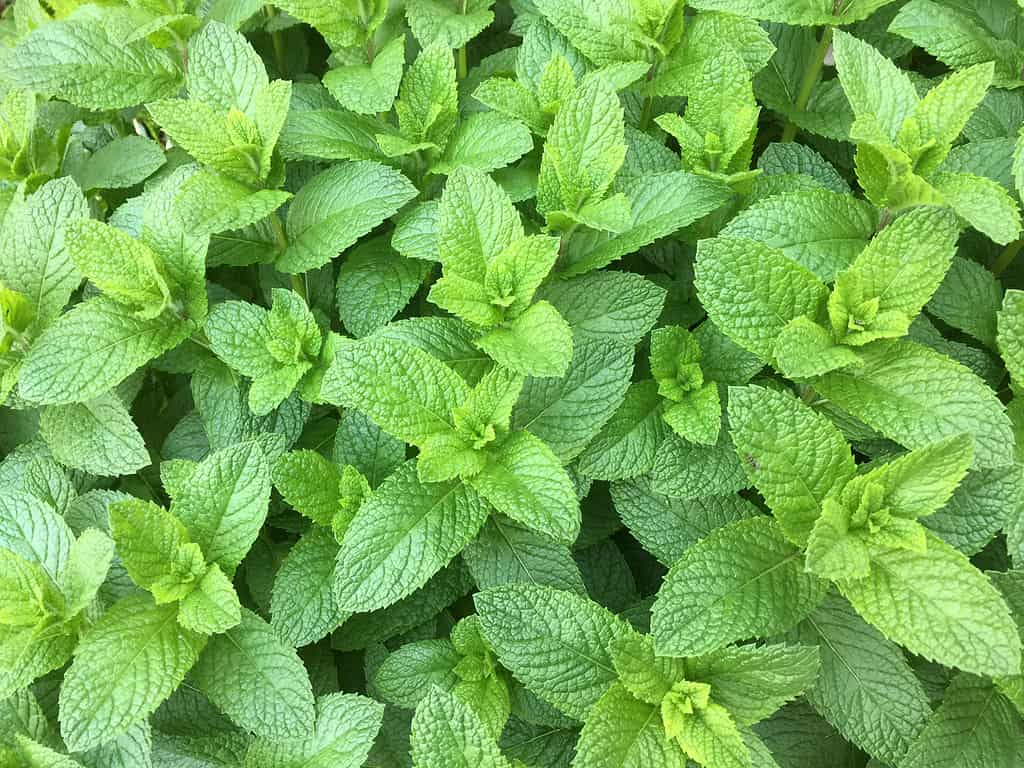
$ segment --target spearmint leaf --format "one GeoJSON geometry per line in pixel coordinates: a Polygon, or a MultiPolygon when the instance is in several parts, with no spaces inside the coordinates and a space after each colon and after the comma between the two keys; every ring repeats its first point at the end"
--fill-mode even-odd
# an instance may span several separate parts
{"type": "Polygon", "coordinates": [[[942,702],[921,733],[900,765],[915,768],[952,765],[962,757],[968,760],[983,755],[986,763],[994,768],[1008,768],[1016,762],[1019,753],[1015,747],[1016,723],[1018,719],[1011,704],[990,682],[968,675],[957,675],[946,691],[942,702]]]}
{"type": "Polygon", "coordinates": [[[740,460],[727,430],[720,430],[718,441],[712,445],[702,445],[690,442],[672,433],[667,436],[658,449],[650,475],[652,488],[656,492],[671,497],[684,499],[733,493],[747,487],[747,480],[740,460]]]}
{"type": "Polygon", "coordinates": [[[194,589],[181,602],[178,620],[181,625],[187,629],[205,635],[219,634],[238,625],[241,620],[241,608],[238,597],[231,582],[215,563],[209,567],[194,589]]]}
{"type": "Polygon", "coordinates": [[[935,189],[957,214],[976,229],[1000,245],[1005,245],[1018,237],[1021,230],[1021,214],[1016,202],[1001,185],[990,179],[966,173],[939,173],[932,180],[935,189]]]}
{"type": "Polygon", "coordinates": [[[463,550],[462,557],[479,588],[484,589],[514,583],[539,584],[582,594],[586,592],[579,570],[568,547],[554,541],[547,536],[530,530],[500,516],[493,514],[475,539],[463,550]]]}
{"type": "Polygon", "coordinates": [[[296,652],[280,640],[268,624],[249,610],[243,608],[239,625],[211,638],[196,663],[190,677],[194,684],[222,711],[238,725],[262,738],[278,741],[303,738],[314,734],[314,700],[307,672],[296,652]]]}
{"type": "Polygon", "coordinates": [[[616,260],[675,232],[706,216],[729,201],[731,194],[727,186],[719,181],[680,171],[642,175],[623,185],[622,191],[631,203],[628,225],[616,235],[590,243],[579,249],[570,249],[559,271],[566,276],[581,274],[606,266],[616,260]]]}
{"type": "Polygon", "coordinates": [[[1010,289],[1004,296],[1001,310],[997,317],[997,344],[1011,379],[1012,384],[1018,391],[1024,384],[1024,292],[1010,289]]]}
{"type": "Polygon", "coordinates": [[[587,58],[600,66],[619,61],[635,60],[641,57],[639,48],[629,35],[627,29],[628,21],[632,15],[630,5],[622,0],[602,0],[598,2],[545,0],[533,3],[547,21],[587,58]]]}
{"type": "Polygon", "coordinates": [[[114,553],[114,543],[105,533],[93,528],[88,528],[82,532],[72,545],[60,574],[60,588],[65,598],[65,615],[74,616],[91,604],[108,575],[114,553]]]}
{"type": "Polygon", "coordinates": [[[339,607],[335,593],[334,580],[335,561],[340,548],[329,528],[313,527],[301,536],[285,558],[275,576],[271,600],[271,624],[284,641],[297,647],[304,646],[322,639],[341,624],[349,615],[339,607]]]}
{"type": "Polygon", "coordinates": [[[60,693],[60,719],[62,736],[72,751],[85,751],[126,732],[130,727],[146,718],[172,693],[195,663],[206,639],[181,627],[177,621],[178,608],[174,605],[156,606],[148,595],[131,595],[114,604],[90,630],[76,650],[74,661],[67,672],[60,693]]]}
{"type": "Polygon", "coordinates": [[[605,196],[625,158],[626,150],[621,106],[617,94],[608,82],[599,76],[586,80],[565,100],[548,134],[541,166],[537,198],[538,210],[545,215],[562,210],[574,212],[587,202],[596,202],[605,196]]]}
{"type": "Polygon", "coordinates": [[[287,273],[297,274],[321,267],[396,212],[416,195],[416,190],[402,174],[395,170],[374,162],[358,161],[338,164],[320,173],[305,185],[291,202],[287,220],[288,246],[277,262],[278,269],[287,273]]]}
{"type": "Polygon", "coordinates": [[[40,419],[40,433],[50,446],[55,459],[67,466],[97,475],[124,475],[131,474],[150,464],[150,458],[143,439],[125,406],[115,394],[109,393],[87,402],[68,405],[50,406],[43,408],[40,419]]]}
{"type": "Polygon", "coordinates": [[[820,516],[822,500],[842,489],[853,477],[856,471],[853,456],[841,433],[830,421],[791,395],[765,388],[749,386],[742,388],[730,388],[728,409],[732,438],[748,476],[763,496],[782,529],[790,539],[799,545],[804,545],[816,519],[820,516]]]}
{"type": "Polygon", "coordinates": [[[310,450],[300,450],[285,454],[274,465],[272,475],[274,486],[289,505],[319,526],[329,527],[340,509],[340,490],[341,470],[317,452],[310,450]]]}
{"type": "Polygon", "coordinates": [[[909,77],[884,55],[867,43],[843,31],[838,31],[834,37],[835,64],[844,91],[857,118],[873,118],[889,140],[894,141],[905,119],[913,113],[919,99],[909,77]]]}
{"type": "Polygon", "coordinates": [[[620,480],[644,474],[652,467],[658,447],[666,435],[666,424],[663,418],[663,403],[655,381],[645,381],[632,384],[619,408],[579,458],[578,470],[586,476],[602,480],[620,480]]]}
{"type": "Polygon", "coordinates": [[[820,603],[825,591],[825,583],[804,572],[803,555],[786,540],[777,523],[762,517],[738,522],[713,531],[690,549],[668,574],[653,606],[652,627],[657,653],[678,656],[688,656],[707,652],[727,643],[755,635],[771,635],[786,631],[808,615],[820,603]]]}
{"type": "Polygon", "coordinates": [[[995,536],[999,530],[1011,525],[1012,515],[1007,516],[1007,511],[1015,506],[1013,501],[1024,488],[1024,475],[1018,465],[999,469],[968,472],[947,503],[943,507],[921,522],[938,536],[966,554],[972,555],[982,550],[995,536]]]}
{"type": "Polygon", "coordinates": [[[588,715],[577,744],[573,766],[600,768],[684,768],[687,761],[681,747],[666,735],[658,707],[637,699],[622,684],[614,684],[599,700],[588,715]]]}
{"type": "Polygon", "coordinates": [[[847,603],[837,596],[829,595],[823,604],[793,631],[801,642],[818,644],[820,653],[820,671],[817,682],[805,693],[810,704],[847,739],[870,754],[890,764],[899,764],[930,716],[931,711],[925,691],[899,648],[857,615],[847,603]]]}
{"type": "Polygon", "coordinates": [[[928,535],[926,551],[883,550],[872,555],[871,574],[863,579],[840,582],[840,590],[862,616],[891,639],[914,653],[975,674],[1016,675],[1020,667],[1020,639],[1005,603],[991,582],[961,554],[934,536],[928,535]],[[954,603],[947,599],[951,588],[959,597],[954,603]]]}
{"type": "Polygon", "coordinates": [[[1002,406],[988,387],[970,371],[934,351],[910,342],[893,341],[862,348],[860,354],[863,365],[859,368],[832,372],[815,381],[815,388],[839,407],[885,435],[909,448],[916,448],[946,437],[969,432],[974,438],[974,468],[1007,466],[1012,461],[1009,422],[1002,406]]]}
{"type": "Polygon", "coordinates": [[[574,338],[581,341],[591,339],[615,341],[635,345],[653,328],[664,305],[666,294],[665,290],[648,279],[631,272],[607,271],[595,271],[572,279],[553,281],[541,286],[536,297],[552,304],[572,328],[574,338]]]}
{"type": "Polygon", "coordinates": [[[458,109],[458,99],[455,64],[451,49],[441,41],[437,41],[423,49],[405,74],[394,109],[397,116],[402,140],[414,144],[432,145],[443,149],[457,121],[458,109]]]}
{"type": "Polygon", "coordinates": [[[101,295],[87,300],[65,314],[40,337],[29,353],[20,374],[20,393],[25,399],[38,404],[64,404],[88,401],[111,389],[140,367],[183,341],[191,331],[189,322],[163,316],[147,319],[137,318],[132,309],[101,295]]]}
{"type": "Polygon", "coordinates": [[[428,695],[434,686],[450,692],[460,680],[455,671],[463,656],[448,639],[431,639],[406,644],[388,654],[376,670],[373,679],[374,687],[385,700],[398,706],[413,709],[428,695]]]}
{"type": "Polygon", "coordinates": [[[212,454],[197,467],[183,493],[173,499],[170,511],[184,523],[192,538],[201,548],[208,562],[219,564],[226,573],[232,574],[256,539],[266,517],[271,488],[270,469],[266,455],[256,442],[238,444],[212,454]]]}
{"type": "Polygon", "coordinates": [[[447,174],[461,166],[471,167],[486,173],[511,165],[533,148],[533,141],[529,131],[523,123],[495,112],[486,112],[471,116],[459,125],[448,142],[443,156],[431,169],[432,173],[447,174]]]}
{"type": "Polygon", "coordinates": [[[701,299],[716,327],[736,343],[764,360],[771,359],[774,340],[790,320],[804,315],[817,317],[824,303],[828,290],[815,275],[788,258],[783,252],[752,240],[721,237],[699,242],[695,273],[695,284],[701,299]]]}
{"type": "Polygon", "coordinates": [[[372,61],[366,64],[351,64],[331,69],[323,77],[323,84],[345,109],[362,114],[373,114],[390,110],[397,95],[405,63],[405,36],[397,36],[376,53],[372,61]]]}
{"type": "Polygon", "coordinates": [[[545,443],[528,432],[520,431],[514,433],[491,453],[482,471],[469,480],[469,484],[498,511],[532,529],[570,546],[579,534],[579,508],[575,488],[559,459],[545,443]]]}
{"type": "Polygon", "coordinates": [[[66,249],[64,234],[65,222],[88,218],[89,211],[81,191],[69,177],[47,182],[28,198],[24,205],[9,213],[0,250],[0,274],[6,287],[26,295],[34,308],[38,327],[43,329],[54,320],[66,304],[81,278],[66,249]]]}
{"type": "Polygon", "coordinates": [[[279,742],[258,738],[245,755],[245,768],[358,768],[363,765],[380,728],[384,711],[380,704],[366,697],[349,693],[331,693],[316,699],[316,731],[314,736],[292,741],[279,742]]]}
{"type": "Polygon", "coordinates": [[[179,214],[187,227],[196,234],[214,234],[232,230],[242,229],[260,222],[275,211],[291,197],[290,193],[279,190],[252,190],[248,186],[223,175],[207,170],[194,175],[185,182],[177,198],[179,214]]]}
{"type": "Polygon", "coordinates": [[[573,353],[573,339],[571,329],[555,308],[547,302],[539,301],[511,321],[481,337],[475,344],[500,365],[527,376],[540,377],[562,377],[568,372],[573,353]],[[543,338],[544,344],[536,343],[543,338]]]}
{"type": "Polygon", "coordinates": [[[830,6],[826,3],[817,3],[812,0],[769,0],[765,3],[754,0],[696,0],[695,7],[706,10],[715,10],[793,25],[817,26],[828,24],[848,24],[865,19],[881,7],[888,4],[892,0],[852,0],[851,2],[830,6]]]}
{"type": "Polygon", "coordinates": [[[518,584],[498,587],[477,593],[474,599],[484,633],[504,666],[533,693],[571,717],[584,720],[588,712],[615,681],[616,673],[607,647],[612,640],[632,633],[630,626],[602,607],[584,597],[545,586],[518,584]]]}
{"type": "Polygon", "coordinates": [[[266,70],[260,57],[243,35],[216,21],[212,21],[204,26],[189,42],[187,86],[190,97],[226,110],[234,107],[250,114],[255,112],[258,94],[270,85],[266,70]]]}
{"type": "Polygon", "coordinates": [[[952,327],[962,330],[989,347],[995,347],[997,332],[997,315],[1003,300],[1002,287],[992,273],[976,262],[955,256],[943,281],[927,305],[928,312],[952,327]]]}
{"type": "Polygon", "coordinates": [[[398,254],[382,241],[371,241],[348,256],[339,271],[335,295],[339,313],[346,329],[356,337],[365,336],[386,325],[404,308],[419,289],[428,271],[426,264],[398,254]]]}
{"type": "Polygon", "coordinates": [[[877,224],[877,215],[872,206],[847,194],[824,190],[810,190],[774,196],[758,201],[735,216],[721,232],[722,236],[755,240],[778,250],[825,281],[832,281],[838,273],[850,265],[874,235],[877,224]]]}
{"type": "Polygon", "coordinates": [[[127,42],[121,39],[98,18],[80,19],[42,25],[20,42],[6,67],[8,78],[17,85],[37,92],[54,93],[82,107],[99,110],[127,107],[157,98],[173,95],[181,85],[182,73],[169,54],[155,48],[145,40],[127,42]]]}
{"type": "Polygon", "coordinates": [[[411,742],[413,764],[419,768],[506,768],[510,765],[477,713],[455,695],[434,687],[417,708],[412,723],[411,742]]]}
{"type": "Polygon", "coordinates": [[[166,158],[162,148],[155,142],[139,136],[118,137],[104,145],[90,156],[74,176],[81,188],[85,190],[104,189],[118,189],[132,187],[148,178],[165,164],[166,158]]]}
{"type": "Polygon", "coordinates": [[[333,458],[335,463],[342,466],[351,464],[366,477],[371,487],[375,488],[396,468],[405,461],[405,444],[386,434],[363,414],[354,410],[347,410],[342,413],[335,439],[333,458]]]}
{"type": "Polygon", "coordinates": [[[489,507],[474,491],[458,480],[439,483],[421,483],[414,460],[397,469],[361,507],[348,529],[338,552],[335,583],[338,606],[347,611],[371,611],[391,605],[424,585],[428,579],[448,564],[477,533],[487,518],[489,507]]]}
{"type": "Polygon", "coordinates": [[[565,376],[560,378],[527,378],[513,417],[513,427],[529,431],[548,444],[562,461],[569,461],[580,453],[610,418],[624,397],[632,374],[633,348],[608,341],[595,341],[573,344],[573,357],[565,376]]]}
{"type": "Polygon", "coordinates": [[[326,400],[359,409],[384,429],[399,439],[416,444],[422,444],[432,437],[449,435],[455,430],[451,414],[465,399],[469,391],[465,381],[449,367],[422,350],[407,344],[380,337],[372,337],[341,347],[325,378],[322,393],[326,400]],[[414,378],[406,375],[415,370],[414,378]]]}

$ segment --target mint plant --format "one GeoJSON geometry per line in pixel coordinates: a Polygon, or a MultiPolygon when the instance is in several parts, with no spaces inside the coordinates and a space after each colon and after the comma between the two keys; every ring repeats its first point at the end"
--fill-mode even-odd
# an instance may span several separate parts
{"type": "Polygon", "coordinates": [[[1014,768],[1024,762],[1024,242],[1020,207],[1024,186],[1024,6],[1012,0],[434,0],[321,2],[16,0],[0,6],[0,766],[55,768],[1014,768]]]}

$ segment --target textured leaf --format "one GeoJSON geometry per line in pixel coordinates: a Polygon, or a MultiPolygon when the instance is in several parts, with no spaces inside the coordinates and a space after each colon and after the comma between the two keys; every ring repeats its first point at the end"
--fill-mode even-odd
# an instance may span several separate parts
{"type": "Polygon", "coordinates": [[[684,768],[686,760],[681,748],[666,736],[659,709],[634,697],[620,683],[611,687],[594,706],[587,719],[576,747],[574,766],[600,768],[684,768]]]}
{"type": "Polygon", "coordinates": [[[417,709],[412,724],[411,742],[413,763],[420,768],[506,768],[509,764],[478,715],[455,695],[433,688],[417,709]]]}
{"type": "Polygon", "coordinates": [[[334,569],[339,547],[329,529],[314,527],[305,533],[292,548],[275,576],[271,602],[271,624],[284,641],[297,647],[316,642],[338,627],[349,615],[338,607],[334,585],[334,569]]]}
{"type": "Polygon", "coordinates": [[[666,577],[653,608],[652,629],[658,653],[679,656],[697,655],[733,641],[756,635],[770,635],[785,631],[807,616],[821,601],[826,586],[815,577],[805,573],[801,553],[787,542],[777,524],[762,517],[737,522],[714,531],[687,551],[666,577]]]}
{"type": "Polygon", "coordinates": [[[548,587],[521,584],[496,587],[476,594],[474,599],[483,630],[502,663],[528,688],[541,698],[572,717],[582,719],[615,680],[616,674],[606,647],[611,640],[632,632],[628,625],[597,604],[577,595],[548,587]]]}
{"type": "Polygon", "coordinates": [[[40,429],[56,459],[67,466],[98,475],[121,475],[130,474],[148,465],[150,460],[144,441],[126,408],[115,395],[109,394],[84,403],[48,407],[41,412],[40,429]]]}
{"type": "Polygon", "coordinates": [[[298,739],[312,734],[314,730],[314,700],[307,672],[295,651],[280,640],[269,625],[252,612],[244,609],[241,624],[211,638],[199,658],[190,678],[199,689],[237,724],[261,737],[273,740],[298,739]]]}
{"type": "Polygon", "coordinates": [[[62,735],[72,751],[86,750],[120,735],[152,713],[180,684],[202,650],[204,638],[178,626],[176,605],[156,606],[148,595],[135,595],[124,598],[109,609],[93,627],[76,649],[75,659],[65,676],[60,695],[60,715],[62,735]]]}
{"type": "Polygon", "coordinates": [[[419,481],[414,460],[405,464],[383,483],[373,496],[363,505],[350,525],[338,553],[335,575],[335,586],[338,605],[347,611],[369,611],[385,607],[409,595],[450,562],[476,534],[486,519],[490,508],[476,493],[460,481],[425,483],[419,481]]]}

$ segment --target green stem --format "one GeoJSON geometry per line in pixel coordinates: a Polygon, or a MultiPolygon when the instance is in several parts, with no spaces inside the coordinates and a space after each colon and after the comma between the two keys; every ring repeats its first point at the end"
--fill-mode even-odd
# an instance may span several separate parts
{"type": "MultiPolygon", "coordinates": [[[[276,212],[270,216],[270,221],[274,234],[279,254],[283,254],[288,246],[288,240],[281,220],[279,214],[276,212]]],[[[302,297],[302,299],[308,303],[308,293],[305,275],[290,274],[291,288],[302,297]]]]}
{"type": "Polygon", "coordinates": [[[1001,274],[1012,264],[1016,257],[1024,247],[1024,240],[1019,239],[1007,245],[996,261],[993,267],[993,273],[997,276],[1001,274]]]}
{"type": "MultiPolygon", "coordinates": [[[[278,74],[283,77],[286,73],[286,54],[284,40],[280,31],[271,31],[271,39],[274,51],[278,74]]],[[[268,20],[272,19],[276,16],[278,12],[276,8],[272,6],[267,6],[267,12],[268,20]]]]}
{"type": "Polygon", "coordinates": [[[305,274],[290,274],[291,288],[295,292],[308,304],[307,287],[306,288],[305,274]]]}
{"type": "MultiPolygon", "coordinates": [[[[833,30],[832,26],[826,26],[814,54],[805,71],[796,100],[793,106],[795,111],[800,112],[805,111],[813,91],[819,80],[824,66],[824,60],[833,39],[833,30]]],[[[791,120],[787,120],[782,136],[782,142],[792,142],[798,131],[798,126],[791,120]]]]}
{"type": "Polygon", "coordinates": [[[457,56],[457,76],[460,81],[465,80],[468,74],[468,63],[466,46],[463,46],[458,49],[457,56]]]}
{"type": "Polygon", "coordinates": [[[651,121],[653,109],[653,96],[649,95],[645,97],[643,104],[639,127],[641,131],[646,131],[651,121]]]}

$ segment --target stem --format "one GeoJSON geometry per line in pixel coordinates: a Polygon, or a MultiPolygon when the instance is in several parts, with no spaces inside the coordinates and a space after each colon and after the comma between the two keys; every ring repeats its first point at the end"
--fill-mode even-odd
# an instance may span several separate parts
{"type": "Polygon", "coordinates": [[[290,275],[291,287],[294,292],[296,292],[308,305],[308,299],[305,278],[305,274],[294,274],[290,275]]]}
{"type": "Polygon", "coordinates": [[[993,273],[997,276],[1001,274],[1012,264],[1016,257],[1024,247],[1024,240],[1019,239],[1008,244],[998,258],[993,266],[993,273]]]}
{"type": "MultiPolygon", "coordinates": [[[[271,38],[275,56],[278,72],[283,78],[286,73],[286,54],[284,40],[280,31],[271,31],[271,38]]],[[[273,19],[278,13],[277,9],[273,6],[267,6],[267,12],[268,20],[273,19]]]]}
{"type": "MultiPolygon", "coordinates": [[[[288,240],[279,214],[276,212],[270,216],[270,221],[274,234],[279,253],[283,254],[288,246],[288,240]]],[[[308,293],[305,275],[291,274],[290,278],[292,290],[299,294],[302,299],[308,303],[308,293]]]]}
{"type": "Polygon", "coordinates": [[[463,46],[458,49],[457,56],[457,76],[460,81],[466,79],[468,72],[468,64],[466,46],[463,46]]]}
{"type": "Polygon", "coordinates": [[[643,104],[639,127],[641,131],[646,131],[651,121],[653,109],[653,96],[649,95],[645,97],[643,104]]]}
{"type": "MultiPolygon", "coordinates": [[[[793,106],[796,112],[805,111],[813,91],[819,80],[824,66],[824,60],[833,39],[833,30],[832,26],[826,26],[814,54],[805,71],[798,94],[793,106]]],[[[798,131],[798,126],[789,119],[785,126],[782,136],[782,142],[791,142],[795,137],[798,131]]]]}

